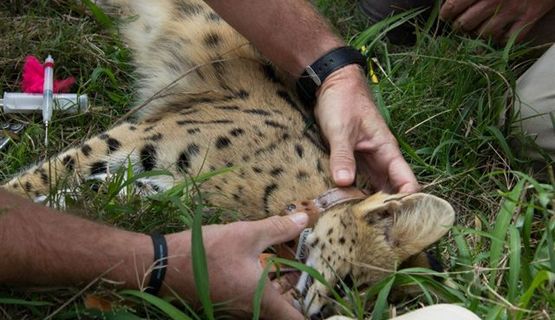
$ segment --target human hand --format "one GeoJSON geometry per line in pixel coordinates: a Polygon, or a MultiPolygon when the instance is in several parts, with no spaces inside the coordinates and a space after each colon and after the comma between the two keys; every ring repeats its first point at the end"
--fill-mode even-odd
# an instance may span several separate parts
{"type": "Polygon", "coordinates": [[[452,21],[454,30],[461,30],[467,32],[472,32],[485,37],[491,36],[496,42],[506,42],[512,34],[519,32],[516,41],[522,41],[534,24],[555,6],[555,0],[520,1],[522,0],[446,0],[440,10],[440,18],[446,21],[452,21]]]}
{"type": "Polygon", "coordinates": [[[323,134],[328,140],[331,150],[330,162],[332,174],[335,182],[338,186],[348,186],[353,183],[355,174],[355,165],[354,151],[358,152],[364,161],[370,175],[371,183],[379,189],[391,192],[414,192],[418,190],[419,186],[413,173],[401,154],[397,142],[371,99],[365,76],[357,65],[349,65],[334,72],[326,79],[317,93],[318,100],[315,110],[315,114],[323,134]]]}
{"type": "MultiPolygon", "coordinates": [[[[293,239],[305,228],[308,222],[308,216],[304,213],[287,216],[274,216],[263,220],[251,222],[238,222],[225,225],[212,225],[203,227],[203,239],[207,257],[210,291],[212,302],[225,302],[225,309],[243,317],[252,313],[254,294],[262,273],[263,269],[259,261],[259,254],[271,245],[282,243],[293,239]]],[[[194,303],[199,303],[191,298],[196,296],[190,254],[190,231],[167,235],[169,257],[165,285],[161,294],[169,293],[169,287],[182,297],[194,303]]],[[[304,319],[300,312],[295,309],[287,299],[273,284],[267,281],[264,291],[261,307],[261,314],[264,318],[281,319],[304,319]]]]}

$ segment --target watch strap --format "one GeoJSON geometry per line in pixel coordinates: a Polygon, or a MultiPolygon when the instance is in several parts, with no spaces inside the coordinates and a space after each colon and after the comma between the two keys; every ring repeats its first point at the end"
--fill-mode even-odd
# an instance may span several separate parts
{"type": "Polygon", "coordinates": [[[154,249],[154,260],[152,268],[148,285],[144,291],[152,295],[157,295],[160,290],[165,277],[168,260],[168,252],[166,240],[164,236],[156,233],[151,235],[152,240],[154,249]]]}
{"type": "Polygon", "coordinates": [[[356,49],[352,47],[345,46],[333,49],[321,57],[309,66],[307,66],[305,70],[297,81],[297,89],[302,99],[306,102],[314,101],[316,92],[328,76],[335,71],[348,65],[353,64],[359,64],[366,72],[367,68],[366,58],[356,49]]]}

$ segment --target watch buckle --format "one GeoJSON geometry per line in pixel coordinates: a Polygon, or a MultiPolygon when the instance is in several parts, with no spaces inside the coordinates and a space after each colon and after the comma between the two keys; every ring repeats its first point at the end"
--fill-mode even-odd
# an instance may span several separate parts
{"type": "Polygon", "coordinates": [[[321,86],[322,82],[318,75],[316,73],[312,68],[310,65],[308,66],[307,66],[305,70],[306,72],[312,80],[317,86],[321,86]]]}

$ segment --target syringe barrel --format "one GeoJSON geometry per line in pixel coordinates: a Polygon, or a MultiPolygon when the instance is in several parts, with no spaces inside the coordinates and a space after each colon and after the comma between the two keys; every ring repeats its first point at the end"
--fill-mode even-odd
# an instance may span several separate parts
{"type": "MultiPolygon", "coordinates": [[[[12,92],[4,92],[3,99],[3,109],[4,113],[29,113],[42,112],[43,104],[43,94],[35,94],[12,92]]],[[[87,95],[67,94],[53,94],[53,109],[67,113],[74,113],[87,112],[89,105],[87,95]]]]}
{"type": "Polygon", "coordinates": [[[42,110],[43,120],[45,122],[46,126],[50,120],[52,116],[53,106],[53,72],[54,60],[49,54],[45,61],[44,70],[43,95],[43,106],[42,110]]]}

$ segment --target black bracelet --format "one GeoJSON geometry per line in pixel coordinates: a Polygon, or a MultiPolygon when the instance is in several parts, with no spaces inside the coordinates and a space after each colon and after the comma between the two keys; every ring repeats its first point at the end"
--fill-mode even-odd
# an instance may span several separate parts
{"type": "Polygon", "coordinates": [[[306,103],[314,102],[316,91],[330,74],[339,69],[351,64],[357,64],[361,66],[366,74],[367,68],[366,58],[356,49],[352,47],[340,47],[330,51],[321,57],[312,64],[308,66],[297,81],[297,89],[302,100],[306,103]]]}
{"type": "Polygon", "coordinates": [[[158,234],[151,234],[154,250],[154,259],[153,268],[150,277],[148,285],[145,292],[153,295],[157,295],[160,290],[165,277],[166,270],[167,266],[167,256],[168,258],[167,244],[164,235],[158,234]]]}

